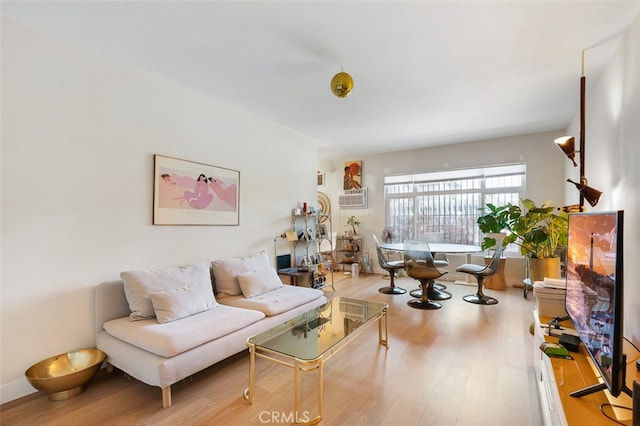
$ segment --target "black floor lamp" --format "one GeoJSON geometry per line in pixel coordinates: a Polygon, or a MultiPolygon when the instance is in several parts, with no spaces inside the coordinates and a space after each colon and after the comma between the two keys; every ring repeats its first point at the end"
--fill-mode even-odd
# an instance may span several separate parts
{"type": "Polygon", "coordinates": [[[575,149],[575,138],[572,136],[566,136],[553,140],[557,145],[573,163],[574,167],[578,165],[575,160],[575,152],[579,153],[580,181],[575,182],[568,178],[567,181],[575,185],[580,194],[579,203],[579,211],[584,211],[584,201],[586,200],[592,207],[596,206],[603,192],[588,186],[585,174],[585,107],[586,85],[586,78],[584,74],[584,49],[581,53],[581,69],[582,75],[580,81],[580,148],[577,152],[575,149]]]}

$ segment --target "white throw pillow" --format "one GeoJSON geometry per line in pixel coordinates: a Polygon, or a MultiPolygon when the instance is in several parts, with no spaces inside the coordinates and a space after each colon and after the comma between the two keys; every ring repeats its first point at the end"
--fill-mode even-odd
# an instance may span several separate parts
{"type": "Polygon", "coordinates": [[[238,282],[238,275],[249,272],[267,269],[271,267],[267,253],[265,250],[253,254],[242,258],[235,258],[216,260],[212,261],[212,270],[214,278],[217,297],[221,298],[229,296],[234,296],[243,294],[238,282]]]}
{"type": "Polygon", "coordinates": [[[213,294],[211,286],[199,284],[195,284],[176,288],[170,290],[155,292],[150,296],[158,323],[166,323],[202,312],[211,309],[216,303],[213,294]]]}
{"type": "Polygon", "coordinates": [[[188,265],[157,270],[124,271],[120,274],[124,284],[125,293],[131,313],[129,319],[133,321],[150,318],[154,318],[155,314],[151,299],[151,294],[159,291],[168,290],[187,285],[202,285],[211,287],[211,277],[208,263],[202,262],[195,265],[188,265]]]}
{"type": "Polygon", "coordinates": [[[277,274],[276,270],[272,268],[269,268],[264,270],[247,272],[239,275],[238,276],[239,285],[245,298],[251,298],[259,295],[279,288],[283,286],[283,284],[277,274]]]}

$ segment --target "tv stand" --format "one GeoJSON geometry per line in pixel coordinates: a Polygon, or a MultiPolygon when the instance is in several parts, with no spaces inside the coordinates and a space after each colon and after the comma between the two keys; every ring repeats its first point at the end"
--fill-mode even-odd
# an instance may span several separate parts
{"type": "MultiPolygon", "coordinates": [[[[632,408],[632,399],[627,392],[634,379],[640,381],[640,372],[635,369],[636,360],[640,359],[640,354],[630,343],[625,341],[623,349],[627,357],[626,384],[624,392],[619,397],[613,398],[597,374],[595,366],[581,343],[579,353],[571,352],[572,360],[548,357],[538,348],[543,341],[557,342],[559,337],[550,337],[544,334],[546,327],[541,327],[554,319],[550,317],[541,317],[534,311],[534,329],[533,359],[542,410],[542,417],[545,425],[576,425],[580,424],[599,425],[612,425],[611,421],[601,412],[600,404],[609,403],[632,408]],[[582,398],[570,397],[572,393],[581,393],[582,398]]],[[[632,416],[631,410],[613,410],[619,421],[630,424],[632,416]]],[[[571,327],[571,322],[567,320],[561,325],[565,327],[571,327]]],[[[607,413],[612,414],[610,409],[607,413]]]]}
{"type": "MultiPolygon", "coordinates": [[[[598,383],[593,385],[592,385],[577,391],[571,392],[569,395],[573,397],[580,397],[584,396],[603,390],[607,389],[606,383],[598,383]]],[[[630,388],[625,383],[622,388],[622,392],[626,394],[630,397],[632,397],[632,392],[630,388]]],[[[626,354],[623,354],[623,358],[626,365],[626,354]]],[[[626,373],[625,378],[626,380],[626,373]]]]}

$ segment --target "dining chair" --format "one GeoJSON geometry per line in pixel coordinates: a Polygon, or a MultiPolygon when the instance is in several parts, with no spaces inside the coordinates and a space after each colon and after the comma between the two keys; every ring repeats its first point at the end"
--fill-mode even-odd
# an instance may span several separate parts
{"type": "Polygon", "coordinates": [[[407,302],[408,306],[418,309],[428,309],[430,310],[442,308],[441,304],[430,299],[430,295],[433,289],[433,284],[436,279],[446,274],[447,272],[436,267],[432,256],[430,247],[426,241],[405,241],[404,245],[405,267],[408,276],[413,278],[419,281],[421,289],[420,298],[407,302]]]}
{"type": "Polygon", "coordinates": [[[392,261],[388,259],[381,247],[377,238],[374,234],[373,239],[375,245],[380,267],[388,271],[390,275],[390,286],[381,288],[377,291],[384,294],[392,294],[394,295],[406,293],[406,289],[395,286],[395,276],[397,271],[404,269],[405,265],[403,260],[392,261]]]}
{"type": "MultiPolygon", "coordinates": [[[[451,293],[444,291],[447,288],[445,284],[434,282],[430,288],[429,300],[445,300],[451,298],[451,293]]],[[[442,243],[444,239],[443,233],[439,232],[425,232],[420,239],[429,243],[442,243]]],[[[438,252],[434,253],[432,252],[434,266],[438,268],[444,268],[448,266],[449,262],[446,253],[442,253],[438,252]]],[[[422,292],[421,286],[416,289],[410,291],[410,296],[417,298],[421,298],[422,292]]]]}
{"type": "Polygon", "coordinates": [[[485,305],[493,305],[498,303],[498,300],[492,297],[483,294],[483,285],[485,279],[493,275],[498,271],[500,258],[502,253],[502,244],[497,244],[492,258],[488,265],[467,264],[463,264],[456,268],[456,272],[462,272],[474,276],[477,281],[477,292],[473,295],[467,295],[462,298],[469,303],[485,305]]]}

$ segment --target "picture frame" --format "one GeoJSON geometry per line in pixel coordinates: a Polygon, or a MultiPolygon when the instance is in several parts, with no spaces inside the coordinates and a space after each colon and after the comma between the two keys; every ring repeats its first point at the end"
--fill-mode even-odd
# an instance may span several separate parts
{"type": "Polygon", "coordinates": [[[358,160],[354,161],[350,161],[344,162],[343,190],[361,189],[363,185],[362,180],[362,160],[358,160]]]}
{"type": "Polygon", "coordinates": [[[232,169],[156,154],[154,154],[153,225],[208,225],[239,226],[239,204],[240,172],[232,169]]]}
{"type": "Polygon", "coordinates": [[[328,237],[327,228],[325,224],[317,224],[317,234],[319,239],[327,239],[328,237]]]}
{"type": "Polygon", "coordinates": [[[367,274],[369,274],[373,273],[373,271],[370,259],[369,252],[363,252],[361,258],[361,263],[362,261],[361,267],[363,272],[367,274]]]}

